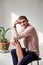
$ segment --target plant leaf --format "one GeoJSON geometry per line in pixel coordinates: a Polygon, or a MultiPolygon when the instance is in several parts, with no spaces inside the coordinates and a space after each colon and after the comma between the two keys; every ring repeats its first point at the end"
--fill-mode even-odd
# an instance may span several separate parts
{"type": "Polygon", "coordinates": [[[5,32],[5,33],[9,30],[12,28],[7,28],[5,32]]]}

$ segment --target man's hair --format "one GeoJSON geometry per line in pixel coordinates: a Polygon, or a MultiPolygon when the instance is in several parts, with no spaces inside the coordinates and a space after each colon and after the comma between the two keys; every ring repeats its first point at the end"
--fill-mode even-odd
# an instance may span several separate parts
{"type": "Polygon", "coordinates": [[[28,23],[28,20],[26,16],[21,16],[17,19],[21,19],[19,20],[25,19],[28,23]]]}

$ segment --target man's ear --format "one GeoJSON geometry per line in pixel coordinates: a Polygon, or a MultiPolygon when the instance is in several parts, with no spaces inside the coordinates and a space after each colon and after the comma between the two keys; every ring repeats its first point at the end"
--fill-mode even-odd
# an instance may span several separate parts
{"type": "Polygon", "coordinates": [[[28,20],[27,20],[28,22],[30,21],[28,20]]]}

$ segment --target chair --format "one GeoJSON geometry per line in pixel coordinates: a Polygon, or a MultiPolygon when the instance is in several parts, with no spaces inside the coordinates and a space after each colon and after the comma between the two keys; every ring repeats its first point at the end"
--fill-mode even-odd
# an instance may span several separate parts
{"type": "Polygon", "coordinates": [[[37,65],[39,65],[39,60],[41,60],[41,58],[39,58],[31,62],[31,65],[32,65],[32,62],[37,61],[37,65]]]}

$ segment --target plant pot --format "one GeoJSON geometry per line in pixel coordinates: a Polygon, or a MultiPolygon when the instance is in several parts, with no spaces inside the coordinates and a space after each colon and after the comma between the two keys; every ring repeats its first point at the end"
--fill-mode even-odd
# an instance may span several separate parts
{"type": "Polygon", "coordinates": [[[10,43],[11,42],[6,41],[8,42],[2,42],[4,43],[0,42],[0,50],[8,50],[10,43]]]}

